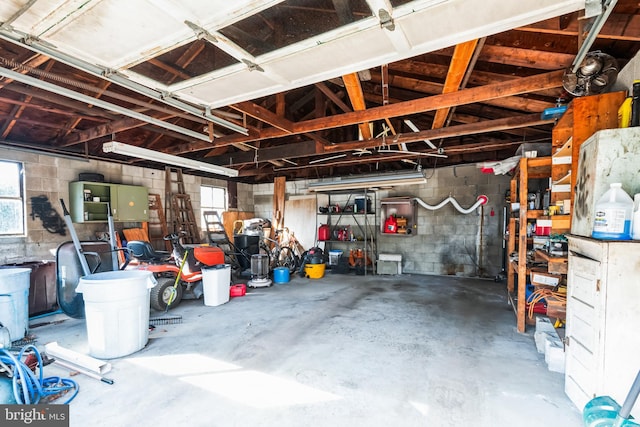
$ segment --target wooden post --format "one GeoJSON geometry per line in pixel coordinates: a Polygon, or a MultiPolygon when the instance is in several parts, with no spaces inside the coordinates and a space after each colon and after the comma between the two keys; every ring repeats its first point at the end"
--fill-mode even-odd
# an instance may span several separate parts
{"type": "Polygon", "coordinates": [[[276,177],[274,180],[273,207],[272,230],[278,230],[284,228],[285,201],[286,185],[286,177],[276,177]]]}

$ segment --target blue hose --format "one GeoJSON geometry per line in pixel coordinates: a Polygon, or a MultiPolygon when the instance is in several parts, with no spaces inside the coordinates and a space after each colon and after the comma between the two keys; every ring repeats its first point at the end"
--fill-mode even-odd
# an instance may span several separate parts
{"type": "Polygon", "coordinates": [[[35,404],[39,403],[41,399],[67,392],[72,390],[72,395],[62,404],[68,404],[75,398],[78,393],[79,387],[77,383],[70,379],[58,377],[44,377],[43,372],[43,363],[41,355],[35,346],[31,345],[27,345],[21,349],[17,358],[13,355],[4,349],[0,349],[0,361],[12,369],[12,382],[14,397],[18,404],[35,404]],[[27,366],[22,361],[23,356],[28,350],[32,350],[38,362],[38,371],[37,375],[27,366]]]}

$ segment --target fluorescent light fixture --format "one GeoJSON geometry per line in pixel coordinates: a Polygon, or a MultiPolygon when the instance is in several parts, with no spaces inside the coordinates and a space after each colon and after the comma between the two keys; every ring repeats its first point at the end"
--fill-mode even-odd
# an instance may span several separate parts
{"type": "Polygon", "coordinates": [[[112,141],[103,144],[103,152],[119,154],[181,167],[206,172],[232,177],[238,177],[238,171],[233,169],[223,167],[212,164],[172,155],[119,142],[112,141]]]}
{"type": "Polygon", "coordinates": [[[422,171],[410,171],[412,172],[372,175],[366,175],[355,177],[336,178],[329,181],[321,181],[308,184],[308,191],[324,191],[343,190],[358,189],[380,187],[388,187],[400,185],[406,185],[426,183],[426,179],[422,171]]]}

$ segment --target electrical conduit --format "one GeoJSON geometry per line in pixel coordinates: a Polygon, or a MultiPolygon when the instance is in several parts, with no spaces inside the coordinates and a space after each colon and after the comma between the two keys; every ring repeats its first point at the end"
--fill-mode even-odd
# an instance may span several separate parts
{"type": "Polygon", "coordinates": [[[485,205],[488,201],[488,197],[485,195],[480,195],[475,203],[470,207],[466,209],[460,206],[460,204],[451,196],[450,196],[438,204],[436,205],[430,205],[418,198],[414,198],[415,201],[423,207],[430,210],[436,210],[444,207],[447,203],[451,203],[457,210],[463,214],[468,214],[472,212],[481,205],[485,205]]]}

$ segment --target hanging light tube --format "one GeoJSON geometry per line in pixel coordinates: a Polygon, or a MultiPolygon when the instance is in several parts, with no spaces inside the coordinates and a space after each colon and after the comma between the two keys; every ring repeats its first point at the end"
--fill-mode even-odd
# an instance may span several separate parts
{"type": "Polygon", "coordinates": [[[342,178],[338,178],[330,181],[321,181],[309,184],[308,191],[324,191],[343,190],[358,189],[380,187],[387,187],[401,185],[406,185],[426,183],[426,179],[422,171],[415,171],[408,173],[385,174],[366,176],[342,178]]]}
{"type": "Polygon", "coordinates": [[[237,177],[239,173],[237,170],[223,167],[212,164],[172,155],[127,144],[115,141],[111,141],[103,144],[103,152],[119,154],[181,167],[206,172],[232,177],[237,177]]]}
{"type": "Polygon", "coordinates": [[[92,64],[57,50],[53,45],[23,33],[11,31],[3,26],[0,29],[0,38],[21,46],[34,52],[42,54],[80,70],[109,81],[165,104],[170,105],[183,111],[206,119],[221,126],[248,136],[248,129],[227,120],[220,118],[201,108],[186,103],[157,90],[138,83],[110,69],[92,64]]]}

